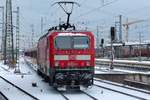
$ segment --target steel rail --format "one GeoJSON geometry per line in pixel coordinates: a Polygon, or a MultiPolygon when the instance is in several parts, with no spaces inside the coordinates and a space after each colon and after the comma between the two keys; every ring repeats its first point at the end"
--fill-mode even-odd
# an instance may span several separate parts
{"type": "Polygon", "coordinates": [[[147,94],[149,94],[150,96],[150,92],[142,90],[137,89],[135,88],[124,86],[118,84],[112,83],[105,81],[104,81],[100,79],[94,79],[94,81],[96,81],[108,84],[120,87],[125,88],[136,91],[141,92],[147,94]]]}
{"type": "Polygon", "coordinates": [[[10,100],[3,94],[0,90],[0,95],[6,100],[10,100]]]}
{"type": "Polygon", "coordinates": [[[94,100],[98,100],[98,99],[91,95],[83,91],[81,91],[82,93],[86,94],[86,95],[94,100]]]}
{"type": "Polygon", "coordinates": [[[93,85],[95,86],[108,90],[119,93],[125,95],[135,98],[141,100],[149,100],[138,96],[137,96],[123,92],[113,89],[99,85],[95,84],[93,85]]]}
{"type": "Polygon", "coordinates": [[[55,89],[65,100],[69,100],[70,99],[66,96],[60,91],[56,89],[55,89]]]}
{"type": "Polygon", "coordinates": [[[0,78],[4,80],[4,81],[8,83],[22,92],[29,96],[35,100],[41,100],[39,99],[26,91],[14,84],[8,80],[1,76],[0,77],[0,78]]]}
{"type": "Polygon", "coordinates": [[[27,66],[31,68],[29,69],[31,69],[35,72],[36,72],[38,71],[34,68],[33,67],[34,65],[25,59],[24,59],[26,64],[29,65],[27,66]]]}

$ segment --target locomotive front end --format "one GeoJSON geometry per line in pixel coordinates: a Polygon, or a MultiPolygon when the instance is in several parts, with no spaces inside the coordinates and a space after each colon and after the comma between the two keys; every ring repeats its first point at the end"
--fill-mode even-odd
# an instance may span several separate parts
{"type": "Polygon", "coordinates": [[[94,36],[89,32],[73,32],[69,33],[59,33],[55,36],[54,41],[54,59],[55,73],[54,86],[58,87],[73,88],[79,88],[83,87],[87,88],[93,84],[94,68],[94,36]]]}

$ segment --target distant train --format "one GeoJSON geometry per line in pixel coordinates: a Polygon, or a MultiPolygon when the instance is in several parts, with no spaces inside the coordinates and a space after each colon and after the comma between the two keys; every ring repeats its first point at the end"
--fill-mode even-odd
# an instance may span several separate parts
{"type": "MultiPolygon", "coordinates": [[[[150,44],[146,43],[148,44],[141,44],[141,47],[139,47],[139,44],[137,44],[131,45],[133,44],[129,45],[122,46],[118,47],[120,46],[114,46],[115,53],[114,51],[115,55],[115,57],[118,58],[122,58],[137,57],[139,56],[144,57],[149,57],[150,55],[150,44]]],[[[111,47],[109,46],[104,47],[102,50],[101,48],[99,49],[96,48],[95,51],[95,57],[109,57],[111,53],[111,47]]]]}

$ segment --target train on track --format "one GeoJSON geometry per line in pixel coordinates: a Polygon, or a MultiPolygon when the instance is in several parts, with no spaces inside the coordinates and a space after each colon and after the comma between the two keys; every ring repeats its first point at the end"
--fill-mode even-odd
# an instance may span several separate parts
{"type": "Polygon", "coordinates": [[[27,56],[36,57],[38,66],[37,70],[38,74],[43,75],[49,82],[51,86],[62,88],[62,87],[69,88],[78,88],[91,86],[93,84],[94,68],[94,37],[92,32],[84,31],[75,31],[77,30],[71,31],[67,31],[53,30],[51,31],[50,31],[45,35],[40,38],[38,42],[37,49],[38,50],[34,49],[26,51],[25,54],[27,56]]]}
{"type": "Polygon", "coordinates": [[[88,86],[93,84],[94,66],[94,37],[91,32],[73,31],[59,31],[55,30],[50,32],[46,35],[40,38],[37,48],[37,62],[39,66],[38,69],[38,73],[41,73],[46,75],[49,80],[50,84],[51,85],[57,87],[65,87],[63,86],[77,87],[81,85],[84,86],[88,87],[88,86]]]}
{"type": "MultiPolygon", "coordinates": [[[[36,57],[38,66],[37,72],[41,75],[45,77],[45,78],[50,84],[50,85],[55,87],[59,89],[76,89],[87,88],[93,84],[94,70],[94,63],[95,65],[94,58],[95,54],[94,53],[94,36],[92,32],[88,31],[81,31],[77,30],[75,26],[69,23],[69,19],[70,15],[68,15],[67,23],[61,24],[58,26],[53,27],[48,30],[48,32],[39,39],[36,49],[26,51],[25,54],[27,56],[36,57]]],[[[60,4],[65,4],[69,3],[74,4],[74,2],[57,2],[60,4]]]]}

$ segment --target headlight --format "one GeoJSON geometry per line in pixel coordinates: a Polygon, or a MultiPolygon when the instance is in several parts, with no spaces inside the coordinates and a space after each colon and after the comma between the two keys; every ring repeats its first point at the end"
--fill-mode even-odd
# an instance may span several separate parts
{"type": "Polygon", "coordinates": [[[55,66],[59,66],[59,62],[55,62],[55,66]]]}
{"type": "Polygon", "coordinates": [[[89,66],[90,66],[90,62],[86,62],[86,65],[89,66]]]}

